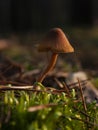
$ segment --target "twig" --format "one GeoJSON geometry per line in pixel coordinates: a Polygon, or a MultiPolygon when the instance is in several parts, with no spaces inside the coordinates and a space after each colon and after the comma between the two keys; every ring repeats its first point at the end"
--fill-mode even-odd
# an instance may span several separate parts
{"type": "Polygon", "coordinates": [[[0,84],[6,84],[4,85],[9,84],[13,84],[11,85],[15,84],[13,85],[23,86],[28,85],[24,83],[20,83],[15,81],[7,81],[3,80],[5,81],[0,81],[0,84]]]}
{"type": "Polygon", "coordinates": [[[54,79],[59,87],[62,88],[63,88],[63,84],[56,78],[54,78],[54,79]]]}
{"type": "Polygon", "coordinates": [[[86,113],[85,112],[80,110],[75,106],[73,106],[73,110],[74,109],[80,113],[86,116],[86,117],[93,118],[91,117],[86,113]]]}
{"type": "MultiPolygon", "coordinates": [[[[82,88],[80,82],[79,78],[78,80],[77,78],[79,85],[78,87],[80,88],[80,92],[82,100],[83,106],[85,113],[87,113],[87,108],[83,94],[82,88]]],[[[86,116],[87,127],[88,129],[89,130],[89,117],[86,116]]]]}
{"type": "Polygon", "coordinates": [[[44,90],[39,89],[41,90],[34,89],[34,86],[10,86],[12,87],[6,86],[0,86],[0,90],[1,92],[4,91],[14,91],[12,90],[17,91],[30,91],[39,93],[40,92],[44,92],[54,94],[62,94],[62,92],[67,92],[64,90],[59,90],[51,88],[48,88],[48,87],[44,90]]]}
{"type": "Polygon", "coordinates": [[[68,95],[70,98],[71,96],[69,90],[65,82],[63,82],[63,87],[68,95]]]}
{"type": "Polygon", "coordinates": [[[23,90],[32,89],[34,87],[32,86],[8,86],[0,85],[0,90],[23,90]]]}
{"type": "Polygon", "coordinates": [[[59,104],[55,104],[51,103],[52,104],[39,105],[33,106],[28,108],[28,112],[32,112],[40,110],[51,107],[56,106],[59,104]]]}
{"type": "Polygon", "coordinates": [[[79,86],[77,87],[79,87],[81,96],[84,109],[85,112],[87,112],[87,109],[85,101],[83,94],[82,88],[80,82],[79,78],[78,81],[79,86]]]}
{"type": "Polygon", "coordinates": [[[75,117],[69,117],[72,119],[81,121],[90,125],[94,126],[98,126],[98,124],[94,124],[93,122],[88,122],[90,121],[85,120],[75,117]]]}
{"type": "MultiPolygon", "coordinates": [[[[75,82],[67,85],[70,89],[78,87],[76,85],[80,84],[79,83],[79,82],[75,82]]],[[[89,79],[84,79],[86,80],[82,80],[80,81],[81,85],[85,85],[86,84],[88,80],[91,80],[89,79]]]]}

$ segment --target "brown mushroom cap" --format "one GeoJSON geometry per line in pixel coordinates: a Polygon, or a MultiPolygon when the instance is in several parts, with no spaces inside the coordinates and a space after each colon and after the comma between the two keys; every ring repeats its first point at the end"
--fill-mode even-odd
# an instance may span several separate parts
{"type": "Polygon", "coordinates": [[[63,31],[59,28],[54,28],[50,30],[46,35],[41,42],[41,43],[38,47],[38,51],[43,52],[52,51],[50,52],[57,53],[67,53],[74,52],[74,49],[70,44],[68,40],[63,31]]]}

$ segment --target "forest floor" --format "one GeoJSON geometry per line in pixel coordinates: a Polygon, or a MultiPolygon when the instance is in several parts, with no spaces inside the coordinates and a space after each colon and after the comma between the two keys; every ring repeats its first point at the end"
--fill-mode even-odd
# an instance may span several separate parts
{"type": "MultiPolygon", "coordinates": [[[[28,33],[26,34],[10,35],[9,37],[5,39],[3,37],[0,41],[0,82],[2,82],[2,84],[6,84],[10,83],[13,85],[30,85],[34,83],[37,79],[42,71],[47,65],[49,61],[51,54],[49,53],[41,53],[37,51],[37,47],[36,46],[39,42],[43,34],[39,34],[37,35],[32,33],[28,33]]],[[[75,49],[75,52],[70,54],[61,54],[59,55],[57,63],[54,69],[54,71],[52,71],[48,77],[51,79],[57,75],[61,76],[62,78],[63,74],[65,76],[70,72],[85,71],[88,75],[91,78],[95,78],[95,82],[94,82],[97,87],[98,83],[98,58],[97,60],[98,54],[98,28],[92,28],[88,29],[78,28],[69,29],[67,35],[68,33],[70,37],[68,37],[68,38],[72,44],[75,49]]],[[[54,86],[53,84],[47,83],[47,85],[51,85],[54,86]]],[[[48,80],[48,81],[50,82],[49,78],[48,80]]]]}

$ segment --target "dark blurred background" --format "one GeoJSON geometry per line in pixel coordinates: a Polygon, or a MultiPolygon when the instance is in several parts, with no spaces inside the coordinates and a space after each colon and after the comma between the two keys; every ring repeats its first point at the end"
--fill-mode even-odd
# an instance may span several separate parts
{"type": "Polygon", "coordinates": [[[98,0],[0,0],[0,33],[9,32],[20,32],[35,31],[39,31],[43,30],[57,26],[61,27],[74,26],[89,26],[98,25],[98,0]]]}

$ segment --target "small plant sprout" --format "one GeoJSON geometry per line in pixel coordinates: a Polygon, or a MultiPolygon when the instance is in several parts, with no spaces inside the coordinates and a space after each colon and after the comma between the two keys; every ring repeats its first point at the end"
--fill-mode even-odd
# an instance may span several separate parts
{"type": "Polygon", "coordinates": [[[47,75],[54,67],[56,63],[57,59],[59,53],[67,53],[74,52],[74,49],[70,44],[67,38],[62,30],[63,29],[58,28],[54,28],[50,30],[46,35],[41,42],[41,43],[38,47],[38,51],[41,52],[46,52],[50,51],[52,54],[50,61],[47,67],[40,77],[39,77],[37,81],[40,82],[42,82],[47,75]]]}

